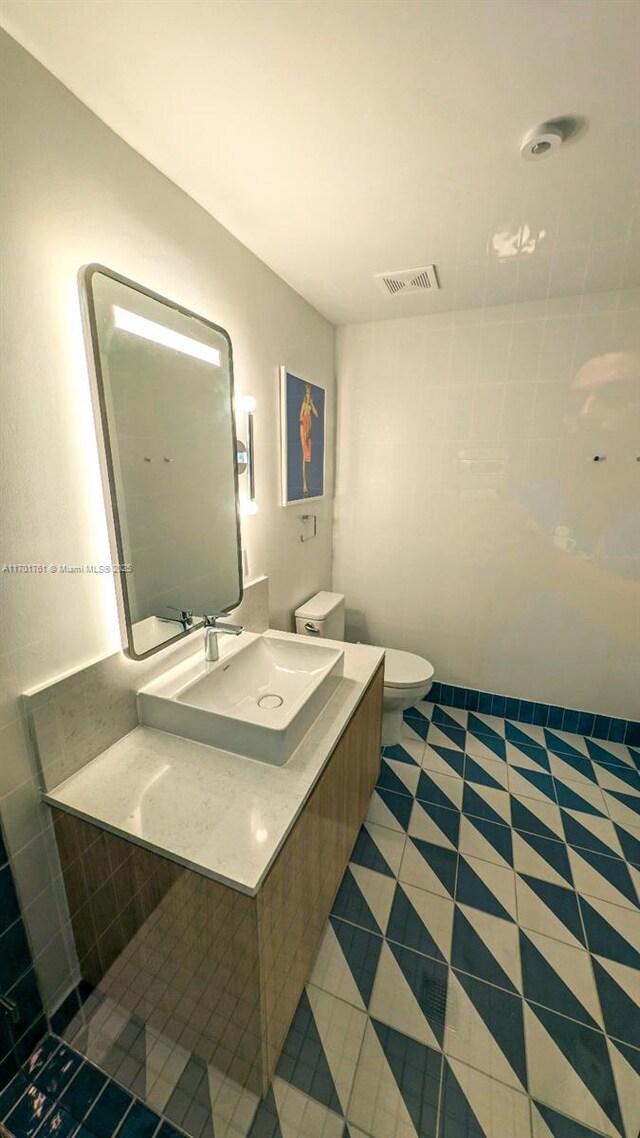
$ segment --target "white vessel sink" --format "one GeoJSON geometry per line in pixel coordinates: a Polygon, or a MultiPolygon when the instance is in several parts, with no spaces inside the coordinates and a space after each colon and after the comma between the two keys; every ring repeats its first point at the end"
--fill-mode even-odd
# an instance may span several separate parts
{"type": "Polygon", "coordinates": [[[317,645],[304,639],[287,639],[268,633],[261,635],[243,632],[239,637],[219,636],[221,658],[214,663],[206,663],[204,656],[184,661],[138,692],[139,717],[142,723],[199,742],[278,765],[286,762],[340,681],[343,671],[343,649],[317,645]]]}

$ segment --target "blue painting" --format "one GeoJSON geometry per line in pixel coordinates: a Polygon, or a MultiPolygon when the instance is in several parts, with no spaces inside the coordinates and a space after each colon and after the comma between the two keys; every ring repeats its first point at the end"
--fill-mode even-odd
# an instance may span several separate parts
{"type": "Polygon", "coordinates": [[[292,374],[282,367],[281,374],[283,486],[283,505],[321,498],[324,492],[325,436],[325,390],[319,386],[292,374]]]}

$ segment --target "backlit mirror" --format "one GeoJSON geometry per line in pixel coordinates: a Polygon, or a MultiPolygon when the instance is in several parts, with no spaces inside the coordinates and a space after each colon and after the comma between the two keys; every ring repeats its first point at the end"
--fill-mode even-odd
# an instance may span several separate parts
{"type": "Polygon", "coordinates": [[[97,406],[104,445],[105,475],[110,493],[117,561],[128,654],[140,660],[199,626],[202,614],[226,613],[241,601],[242,585],[231,340],[222,328],[101,266],[91,265],[83,273],[86,313],[95,369],[97,406]]]}

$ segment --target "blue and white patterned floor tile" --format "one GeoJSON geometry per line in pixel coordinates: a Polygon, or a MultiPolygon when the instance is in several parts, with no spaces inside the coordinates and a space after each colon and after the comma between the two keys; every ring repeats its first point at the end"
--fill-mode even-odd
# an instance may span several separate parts
{"type": "Polygon", "coordinates": [[[85,1064],[68,1049],[33,1071],[41,1113],[61,1094],[58,1125],[47,1130],[24,1084],[21,1098],[0,1095],[0,1118],[18,1138],[151,1138],[178,1138],[177,1127],[196,1138],[637,1138],[640,1127],[640,760],[637,749],[425,702],[406,713],[401,744],[384,750],[379,779],[268,1094],[261,1103],[179,1048],[170,1049],[105,1000],[97,1004],[75,1041],[102,1071],[85,1064]],[[118,1088],[106,1075],[125,1083],[148,1104],[118,1101],[118,1088]]]}
{"type": "MultiPolygon", "coordinates": [[[[380,779],[326,932],[307,991],[321,990],[328,999],[350,1007],[350,1017],[332,1042],[326,1031],[327,1008],[316,1017],[312,1037],[322,1039],[348,1138],[637,1138],[640,1125],[640,918],[637,892],[640,862],[640,778],[630,748],[426,703],[406,713],[401,745],[384,751],[380,779]],[[331,1048],[347,1048],[361,1039],[359,1055],[344,1062],[344,1077],[338,1089],[341,1061],[331,1048]]],[[[337,1109],[325,1088],[319,1099],[327,1112],[337,1109]]],[[[268,1131],[254,1128],[250,1138],[264,1138],[268,1131]]]]}

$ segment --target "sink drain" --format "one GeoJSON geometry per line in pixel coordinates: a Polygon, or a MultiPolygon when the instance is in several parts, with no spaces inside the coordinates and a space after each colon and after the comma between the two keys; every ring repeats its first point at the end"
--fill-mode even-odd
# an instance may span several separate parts
{"type": "Polygon", "coordinates": [[[282,706],[285,700],[279,695],[271,693],[267,693],[258,700],[258,706],[265,709],[276,709],[282,706]]]}

